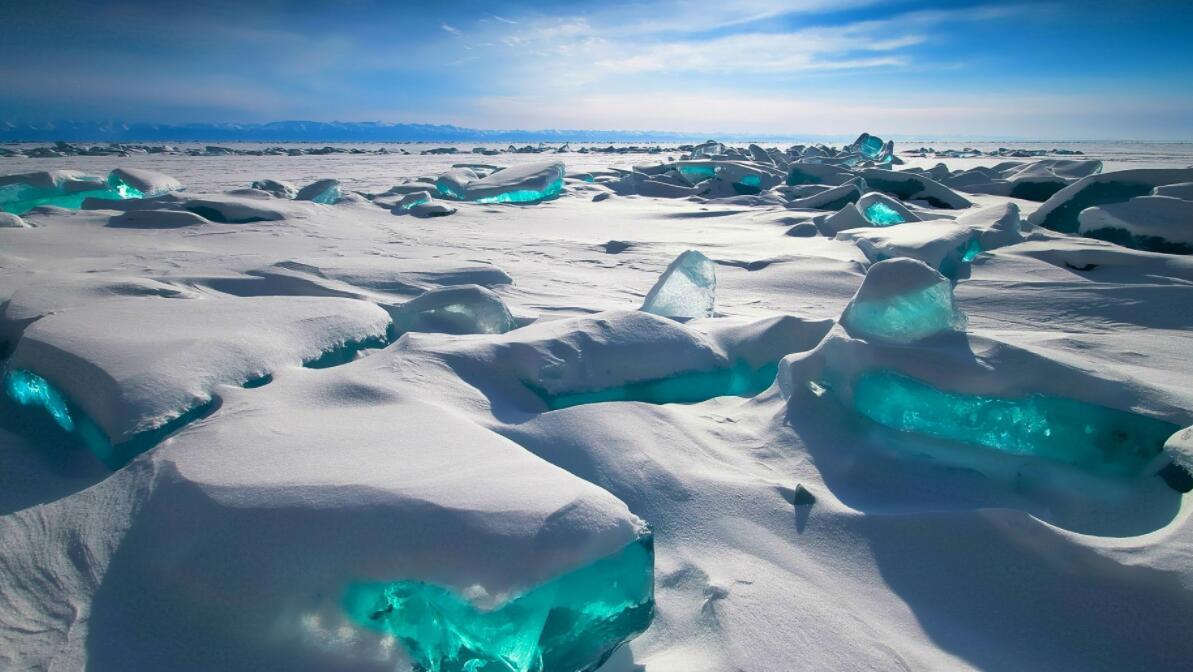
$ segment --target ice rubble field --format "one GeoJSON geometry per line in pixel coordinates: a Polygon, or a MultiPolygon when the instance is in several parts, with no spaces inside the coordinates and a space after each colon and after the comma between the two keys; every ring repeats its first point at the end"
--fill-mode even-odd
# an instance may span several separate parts
{"type": "Polygon", "coordinates": [[[451,672],[979,669],[1181,670],[1193,656],[1193,532],[1184,495],[1193,485],[1193,330],[1193,158],[1172,152],[1014,158],[905,152],[866,134],[849,146],[727,147],[714,142],[663,152],[325,156],[88,156],[0,159],[0,357],[0,669],[417,670],[451,672]]]}

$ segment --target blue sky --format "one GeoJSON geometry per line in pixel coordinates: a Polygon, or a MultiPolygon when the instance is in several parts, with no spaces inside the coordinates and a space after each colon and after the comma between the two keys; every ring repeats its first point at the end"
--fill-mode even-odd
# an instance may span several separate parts
{"type": "Polygon", "coordinates": [[[1021,2],[864,0],[690,0],[571,2],[500,0],[423,3],[346,0],[335,2],[57,2],[46,0],[7,8],[0,35],[0,120],[111,119],[170,123],[293,119],[443,123],[482,128],[640,129],[771,134],[849,134],[865,129],[883,135],[1061,139],[1143,139],[1193,141],[1193,3],[1148,1],[1021,2]]]}

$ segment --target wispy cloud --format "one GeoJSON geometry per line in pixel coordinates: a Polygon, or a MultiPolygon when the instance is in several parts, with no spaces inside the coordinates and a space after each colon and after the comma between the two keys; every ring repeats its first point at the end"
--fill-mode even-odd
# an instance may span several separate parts
{"type": "Polygon", "coordinates": [[[455,27],[446,23],[442,23],[440,27],[443,30],[454,35],[461,35],[462,31],[455,27]]]}

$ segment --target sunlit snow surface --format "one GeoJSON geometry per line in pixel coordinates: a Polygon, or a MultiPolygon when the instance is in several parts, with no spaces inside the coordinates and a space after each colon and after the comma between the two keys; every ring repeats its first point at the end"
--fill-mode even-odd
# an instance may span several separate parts
{"type": "Polygon", "coordinates": [[[1048,206],[1047,199],[1083,179],[1134,167],[1177,170],[1154,196],[1185,200],[1190,149],[1078,145],[1080,157],[1037,145],[998,154],[998,146],[900,142],[896,156],[874,137],[857,147],[690,145],[483,148],[427,153],[433,145],[366,147],[367,154],[299,152],[224,155],[187,145],[196,155],[0,157],[0,174],[69,169],[97,177],[123,166],[161,171],[187,188],[136,202],[118,188],[103,201],[26,211],[27,228],[0,228],[0,351],[7,373],[0,410],[0,669],[248,669],[482,672],[853,669],[1184,669],[1193,652],[1185,627],[1193,616],[1193,525],[1165,464],[1193,464],[1185,442],[1161,452],[1168,431],[1193,424],[1193,268],[1186,256],[1137,250],[1077,234],[1090,204],[1129,224],[1145,225],[1121,199],[1152,198],[1154,188],[1106,189],[1048,206]],[[916,273],[859,288],[913,258],[916,273]],[[452,216],[422,219],[424,205],[442,205],[452,216]],[[254,303],[219,319],[216,309],[254,303]]]}

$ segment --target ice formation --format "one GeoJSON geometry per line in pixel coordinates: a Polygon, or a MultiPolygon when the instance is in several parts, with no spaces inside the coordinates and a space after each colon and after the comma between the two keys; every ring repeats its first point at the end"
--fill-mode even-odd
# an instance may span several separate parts
{"type": "Polygon", "coordinates": [[[955,305],[951,283],[936,270],[921,261],[907,258],[896,258],[878,262],[870,267],[861,286],[844,311],[841,322],[847,331],[855,337],[904,344],[920,340],[939,333],[964,330],[967,318],[955,305]]]}
{"type": "Polygon", "coordinates": [[[861,196],[854,203],[846,205],[835,213],[820,220],[820,228],[827,235],[835,235],[842,231],[862,227],[888,227],[904,223],[921,221],[919,216],[897,201],[883,194],[876,192],[871,192],[861,196]]]}
{"type": "Polygon", "coordinates": [[[874,168],[862,170],[859,174],[870,188],[889,194],[903,200],[918,200],[923,201],[934,207],[948,209],[963,209],[971,206],[973,202],[942,184],[924,175],[919,175],[905,171],[901,172],[874,168]]]}
{"type": "Polygon", "coordinates": [[[283,181],[271,179],[255,180],[251,185],[251,188],[266,192],[278,198],[293,199],[297,196],[298,190],[293,184],[283,181]]]}
{"type": "Polygon", "coordinates": [[[916,259],[935,269],[948,278],[957,280],[965,264],[971,261],[984,250],[980,243],[980,233],[970,227],[947,220],[936,220],[927,222],[914,222],[895,227],[850,229],[837,234],[836,239],[853,241],[872,263],[900,257],[916,259]]]}
{"type": "Polygon", "coordinates": [[[88,175],[77,171],[61,170],[59,171],[32,173],[0,177],[0,211],[20,215],[37,206],[50,205],[73,209],[79,208],[87,197],[108,198],[112,199],[141,198],[144,194],[127,183],[114,171],[107,179],[88,175]]]}
{"type": "MultiPolygon", "coordinates": [[[[124,185],[132,191],[126,193],[139,193],[142,197],[149,198],[162,195],[170,192],[182,190],[183,186],[177,179],[155,171],[133,168],[117,168],[111,172],[108,179],[110,187],[113,182],[124,185]]],[[[118,192],[120,187],[115,187],[118,192]]]]}
{"type": "Polygon", "coordinates": [[[636,401],[656,404],[695,403],[722,396],[753,396],[766,389],[773,383],[778,367],[778,362],[771,362],[755,369],[745,362],[738,362],[729,367],[703,371],[686,372],[667,378],[632,382],[624,385],[596,390],[549,395],[543,394],[549,408],[558,409],[587,404],[617,401],[636,401]]]}
{"type": "Polygon", "coordinates": [[[558,197],[563,188],[563,179],[566,172],[564,164],[559,162],[537,162],[501,169],[481,178],[470,168],[456,168],[439,177],[436,184],[439,195],[449,199],[486,203],[533,203],[558,197]]]}
{"type": "Polygon", "coordinates": [[[894,158],[894,142],[885,142],[880,138],[863,132],[854,143],[845,148],[845,152],[856,152],[865,160],[883,164],[892,162],[894,158]]]}
{"type": "Polygon", "coordinates": [[[1078,234],[1112,242],[1126,247],[1156,252],[1179,254],[1193,254],[1193,201],[1167,196],[1149,196],[1134,197],[1126,202],[1091,207],[1083,210],[1078,214],[1078,234]]]}
{"type": "Polygon", "coordinates": [[[328,205],[334,204],[343,197],[343,192],[339,181],[334,179],[321,179],[306,186],[299,190],[293,198],[300,201],[308,201],[328,205]]]}
{"type": "Polygon", "coordinates": [[[1067,186],[1052,196],[1038,209],[1029,216],[1028,220],[1032,225],[1067,233],[1077,233],[1079,229],[1079,214],[1086,208],[1125,202],[1133,198],[1151,194],[1154,188],[1193,181],[1193,169],[1132,169],[1089,175],[1067,186]]]}
{"type": "Polygon", "coordinates": [[[5,212],[0,212],[0,228],[28,228],[29,226],[22,218],[17,215],[5,212]]]}
{"type": "Polygon", "coordinates": [[[1165,441],[1178,429],[1178,425],[1136,414],[1040,394],[1011,398],[971,395],[939,390],[923,382],[891,370],[877,370],[862,374],[853,386],[853,405],[861,414],[889,428],[978,445],[1013,454],[1040,457],[1109,476],[1136,477],[1162,452],[1165,441]]]}
{"type": "Polygon", "coordinates": [[[393,211],[397,214],[410,214],[417,217],[439,217],[454,214],[457,209],[440,202],[436,201],[428,191],[415,191],[406,194],[399,199],[394,206],[393,211]]]}
{"type": "Polygon", "coordinates": [[[862,195],[862,190],[857,184],[848,183],[835,187],[829,188],[812,195],[788,201],[788,207],[795,209],[839,210],[856,202],[862,195]]]}
{"type": "Polygon", "coordinates": [[[642,307],[643,311],[670,318],[692,318],[711,317],[714,311],[716,284],[716,275],[714,263],[699,251],[688,250],[677,257],[667,268],[646,296],[642,307]]]}
{"type": "Polygon", "coordinates": [[[498,295],[485,287],[470,284],[432,289],[393,310],[394,328],[398,334],[414,331],[455,334],[500,334],[512,330],[516,325],[507,307],[498,295]]]}
{"type": "Polygon", "coordinates": [[[191,198],[182,202],[181,207],[186,210],[199,215],[212,222],[225,223],[251,223],[282,220],[286,218],[286,212],[266,201],[246,196],[224,195],[214,195],[200,198],[191,198]]]}
{"type": "Polygon", "coordinates": [[[41,317],[25,329],[8,363],[14,370],[29,371],[48,382],[60,397],[73,403],[102,430],[104,443],[89,442],[89,446],[107,464],[118,466],[155,442],[143,437],[161,438],[162,428],[175,429],[177,418],[190,419],[203,414],[217,384],[240,384],[278,368],[312,362],[353,343],[386,342],[391,319],[377,306],[347,299],[258,297],[206,299],[120,298],[72,308],[41,317]],[[199,327],[209,330],[208,337],[197,343],[192,336],[199,327]]]}
{"type": "Polygon", "coordinates": [[[618,552],[538,586],[494,608],[481,609],[450,589],[418,581],[353,585],[345,598],[347,611],[357,623],[394,636],[406,647],[417,669],[445,672],[472,672],[491,669],[506,672],[575,671],[594,670],[601,666],[619,645],[646,630],[653,617],[653,548],[649,532],[618,552]]]}
{"type": "Polygon", "coordinates": [[[182,210],[164,210],[148,209],[146,210],[131,210],[112,216],[109,220],[108,226],[119,228],[163,229],[194,226],[209,223],[206,219],[194,212],[182,210]]]}

